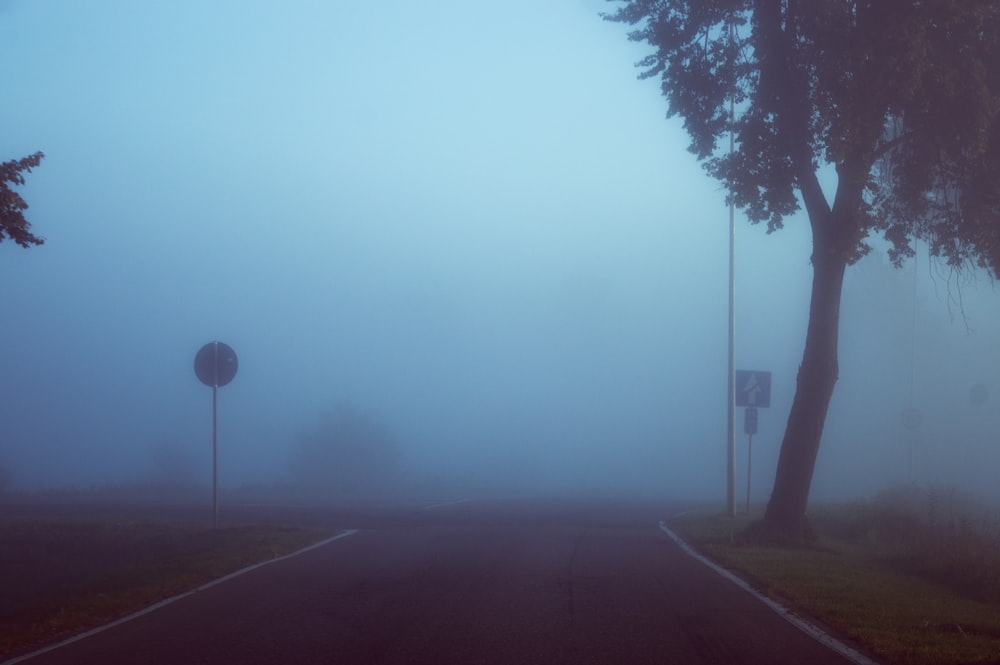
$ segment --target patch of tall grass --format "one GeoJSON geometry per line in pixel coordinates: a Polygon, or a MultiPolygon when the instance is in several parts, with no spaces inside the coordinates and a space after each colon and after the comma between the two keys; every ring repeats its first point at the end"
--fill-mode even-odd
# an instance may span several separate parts
{"type": "Polygon", "coordinates": [[[944,584],[964,595],[987,602],[1000,602],[1000,509],[960,490],[934,487],[905,486],[885,490],[870,500],[820,508],[811,514],[812,524],[821,536],[835,538],[865,549],[873,556],[900,570],[944,584]]]}

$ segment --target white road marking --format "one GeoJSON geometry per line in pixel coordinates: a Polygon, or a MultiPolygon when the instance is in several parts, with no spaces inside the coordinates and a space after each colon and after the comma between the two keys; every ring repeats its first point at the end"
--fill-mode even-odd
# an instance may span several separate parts
{"type": "Polygon", "coordinates": [[[145,608],[101,626],[87,631],[57,643],[44,647],[32,652],[4,661],[0,665],[13,665],[27,660],[102,632],[155,611],[170,604],[267,565],[288,559],[357,533],[359,529],[349,529],[329,538],[282,556],[254,564],[206,583],[191,590],[155,603],[145,608]]]}
{"type": "Polygon", "coordinates": [[[685,553],[701,562],[723,577],[749,593],[784,619],[813,638],[857,665],[880,665],[880,664],[840,641],[804,619],[774,600],[760,593],[741,578],[711,561],[692,548],[679,536],[670,529],[664,522],[660,520],[659,525],[660,529],[672,539],[685,553]]]}

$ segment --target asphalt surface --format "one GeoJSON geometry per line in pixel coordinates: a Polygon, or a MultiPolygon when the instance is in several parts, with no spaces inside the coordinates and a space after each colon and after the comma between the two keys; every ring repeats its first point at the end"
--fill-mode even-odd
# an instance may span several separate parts
{"type": "Polygon", "coordinates": [[[839,665],[849,662],[792,625],[747,593],[682,551],[657,526],[677,508],[665,505],[596,501],[512,500],[453,504],[383,516],[359,514],[355,525],[346,514],[335,517],[338,524],[360,528],[357,533],[288,559],[253,570],[107,630],[27,660],[31,665],[132,663],[163,664],[227,663],[284,665],[293,663],[396,664],[721,664],[725,663],[839,665]]]}

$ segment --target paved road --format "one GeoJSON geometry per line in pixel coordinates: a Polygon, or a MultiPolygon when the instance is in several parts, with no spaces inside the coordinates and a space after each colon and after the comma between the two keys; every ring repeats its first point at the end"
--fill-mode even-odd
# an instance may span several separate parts
{"type": "Polygon", "coordinates": [[[31,665],[102,663],[192,664],[197,663],[281,664],[302,663],[471,665],[476,664],[708,664],[741,663],[841,665],[848,662],[789,624],[752,597],[684,553],[658,529],[657,522],[670,514],[669,505],[520,500],[464,503],[377,519],[367,516],[359,533],[225,582],[116,627],[28,660],[31,665]]]}

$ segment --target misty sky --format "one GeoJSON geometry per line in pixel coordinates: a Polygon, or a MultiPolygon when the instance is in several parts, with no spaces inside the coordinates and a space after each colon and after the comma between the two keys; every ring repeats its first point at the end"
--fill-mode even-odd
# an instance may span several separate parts
{"type": "MultiPolygon", "coordinates": [[[[395,432],[413,469],[527,490],[630,488],[714,497],[724,492],[728,214],[720,186],[705,176],[689,152],[680,120],[667,120],[658,82],[635,80],[644,47],[626,41],[624,27],[599,20],[600,0],[387,2],[246,1],[0,0],[0,35],[6,54],[0,161],[43,150],[47,157],[23,190],[33,228],[47,243],[31,250],[0,244],[0,279],[5,286],[0,327],[0,459],[22,488],[129,481],[148,468],[151,447],[166,444],[191,449],[210,468],[211,391],[193,377],[193,356],[202,344],[218,338],[240,354],[240,374],[219,392],[223,483],[266,482],[285,474],[291,444],[326,411],[346,403],[375,416],[395,432]]],[[[906,442],[898,414],[909,401],[912,349],[916,349],[914,397],[925,418],[915,436],[914,479],[990,485],[1000,468],[999,298],[985,275],[961,284],[925,259],[895,271],[877,254],[850,270],[845,293],[841,372],[814,485],[816,496],[872,491],[906,477],[906,442]],[[991,401],[976,409],[968,400],[969,388],[980,381],[991,390],[991,401]],[[967,315],[949,314],[949,299],[960,295],[967,315]]],[[[810,275],[807,221],[799,216],[774,236],[738,222],[738,367],[773,371],[774,395],[754,440],[755,496],[767,498],[804,340],[810,275]]]]}

